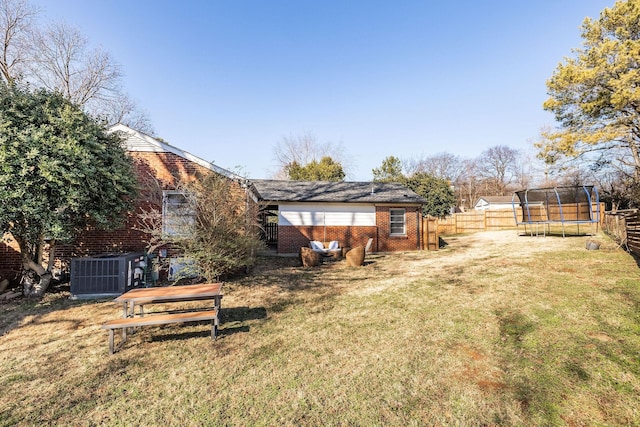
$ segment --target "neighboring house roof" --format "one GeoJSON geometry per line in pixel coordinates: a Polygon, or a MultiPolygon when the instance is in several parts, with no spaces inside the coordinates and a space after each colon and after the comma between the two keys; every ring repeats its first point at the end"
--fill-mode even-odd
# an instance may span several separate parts
{"type": "Polygon", "coordinates": [[[353,182],[303,181],[269,180],[251,180],[262,201],[277,202],[283,202],[364,203],[423,204],[427,202],[420,196],[402,184],[394,183],[353,182]]]}
{"type": "Polygon", "coordinates": [[[512,196],[483,196],[478,199],[478,200],[475,205],[476,207],[478,204],[497,205],[511,204],[511,200],[512,196]]]}
{"type": "Polygon", "coordinates": [[[503,209],[512,208],[512,196],[481,196],[474,205],[474,210],[488,210],[503,209]]]}
{"type": "Polygon", "coordinates": [[[122,124],[113,125],[109,130],[111,132],[123,132],[126,136],[126,149],[131,152],[165,152],[174,154],[199,165],[229,178],[244,181],[244,178],[228,170],[218,166],[181,149],[122,124]]]}
{"type": "Polygon", "coordinates": [[[512,200],[512,196],[481,196],[476,203],[476,205],[482,201],[486,202],[488,204],[511,204],[512,200]]]}

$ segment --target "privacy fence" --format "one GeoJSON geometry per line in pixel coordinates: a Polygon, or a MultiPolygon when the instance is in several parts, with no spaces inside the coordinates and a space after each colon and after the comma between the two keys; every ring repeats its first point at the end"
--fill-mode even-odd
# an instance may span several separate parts
{"type": "Polygon", "coordinates": [[[440,235],[447,235],[470,232],[516,228],[513,210],[501,210],[499,211],[475,211],[450,215],[445,218],[425,217],[422,220],[422,228],[421,245],[423,250],[439,250],[440,235]]]}
{"type": "MultiPolygon", "coordinates": [[[[438,220],[438,232],[440,235],[465,233],[471,232],[500,230],[507,229],[516,229],[517,225],[515,219],[513,209],[473,211],[461,213],[457,213],[438,220]]],[[[564,205],[561,213],[559,207],[555,206],[543,207],[530,207],[528,215],[534,219],[550,219],[550,222],[558,222],[561,217],[569,220],[568,222],[575,218],[579,218],[585,209],[589,211],[589,204],[586,205],[582,204],[564,205]]],[[[517,207],[515,214],[519,219],[523,217],[522,208],[517,207]]],[[[604,212],[604,204],[600,203],[600,212],[604,212]]],[[[586,231],[590,228],[586,225],[582,225],[582,230],[586,231]]],[[[594,204],[592,208],[595,212],[597,206],[594,204]]]]}
{"type": "Polygon", "coordinates": [[[640,256],[640,212],[636,209],[624,210],[612,212],[608,212],[604,215],[603,226],[604,231],[616,240],[620,245],[625,247],[637,256],[640,256]]]}
{"type": "MultiPolygon", "coordinates": [[[[422,250],[437,250],[439,246],[439,236],[444,235],[449,235],[473,232],[504,230],[511,229],[515,230],[517,226],[512,209],[498,210],[472,211],[453,214],[443,218],[437,218],[429,217],[423,218],[422,233],[422,250]]],[[[636,215],[632,219],[623,215],[613,216],[609,214],[600,216],[603,228],[608,225],[609,229],[631,227],[630,242],[637,247],[640,255],[640,222],[637,211],[633,211],[636,215]]],[[[563,206],[563,216],[570,218],[579,215],[584,206],[576,205],[575,207],[563,206]]],[[[599,225],[579,224],[573,226],[578,233],[595,231],[599,225]]],[[[552,209],[544,216],[553,218],[560,215],[552,209]]],[[[516,208],[516,214],[519,218],[523,215],[521,208],[516,208]]],[[[600,212],[604,213],[604,203],[600,204],[600,212]]]]}
{"type": "Polygon", "coordinates": [[[485,211],[473,211],[461,213],[457,213],[438,220],[438,230],[439,234],[455,234],[480,231],[516,228],[513,210],[487,210],[485,211]]]}

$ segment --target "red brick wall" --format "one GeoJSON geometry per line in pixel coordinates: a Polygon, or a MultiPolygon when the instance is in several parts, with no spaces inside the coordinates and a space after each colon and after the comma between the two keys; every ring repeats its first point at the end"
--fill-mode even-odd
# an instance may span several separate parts
{"type": "Polygon", "coordinates": [[[372,247],[372,251],[376,251],[377,230],[376,226],[362,227],[332,226],[325,227],[323,226],[306,226],[302,227],[290,226],[280,226],[278,229],[278,253],[297,253],[302,246],[308,246],[310,240],[317,240],[323,242],[329,242],[333,240],[338,240],[340,247],[349,248],[360,246],[365,246],[369,238],[375,238],[372,247]]]}
{"type": "Polygon", "coordinates": [[[59,247],[56,251],[56,256],[67,261],[72,257],[97,255],[103,253],[144,252],[146,236],[144,232],[135,230],[138,218],[137,213],[142,207],[147,208],[154,207],[160,211],[162,210],[162,190],[173,190],[181,182],[189,182],[195,180],[198,173],[210,173],[208,169],[172,153],[138,152],[132,152],[128,154],[134,159],[136,171],[141,188],[139,198],[136,202],[133,212],[129,213],[123,226],[117,229],[105,231],[89,229],[80,236],[73,245],[59,247]]]}
{"type": "Polygon", "coordinates": [[[150,178],[154,178],[161,183],[163,189],[174,189],[179,182],[185,182],[194,181],[196,173],[208,173],[209,170],[197,164],[172,153],[140,152],[130,152],[131,157],[135,160],[136,171],[142,183],[150,178]]]}
{"type": "MultiPolygon", "coordinates": [[[[130,152],[129,155],[134,159],[136,172],[141,188],[140,194],[133,211],[129,213],[123,226],[116,229],[105,231],[93,229],[88,229],[71,245],[57,245],[56,250],[56,267],[64,267],[73,257],[94,255],[106,253],[141,252],[145,249],[145,234],[133,229],[137,219],[136,213],[142,207],[155,206],[162,210],[162,190],[174,190],[179,182],[188,182],[194,180],[197,173],[209,173],[208,169],[172,153],[136,152],[130,152]]],[[[10,246],[0,242],[0,274],[11,279],[10,275],[14,276],[21,271],[21,264],[19,250],[16,245],[10,246]]],[[[170,250],[169,256],[173,255],[170,250]]]]}
{"type": "Polygon", "coordinates": [[[302,246],[308,246],[310,240],[317,240],[323,242],[337,240],[341,247],[350,248],[357,246],[365,246],[369,238],[374,238],[371,250],[375,252],[386,252],[419,250],[419,208],[406,208],[406,236],[390,236],[389,211],[390,207],[376,207],[376,226],[357,227],[339,226],[278,226],[278,253],[297,253],[302,246]]]}
{"type": "Polygon", "coordinates": [[[88,256],[107,253],[136,252],[142,252],[145,248],[145,234],[132,228],[135,222],[135,215],[129,215],[124,225],[116,229],[104,231],[105,230],[88,229],[71,245],[58,245],[56,248],[56,258],[69,259],[73,257],[88,256]]]}
{"type": "Polygon", "coordinates": [[[378,250],[381,252],[408,251],[420,249],[419,217],[420,218],[419,208],[409,207],[405,208],[406,236],[391,236],[390,229],[390,219],[389,210],[393,208],[402,208],[395,206],[387,207],[376,207],[376,221],[379,229],[378,231],[380,236],[378,250]]]}
{"type": "Polygon", "coordinates": [[[0,278],[6,278],[10,280],[10,282],[15,283],[18,279],[21,269],[21,256],[18,244],[12,239],[10,235],[5,235],[3,240],[0,243],[0,278]]]}

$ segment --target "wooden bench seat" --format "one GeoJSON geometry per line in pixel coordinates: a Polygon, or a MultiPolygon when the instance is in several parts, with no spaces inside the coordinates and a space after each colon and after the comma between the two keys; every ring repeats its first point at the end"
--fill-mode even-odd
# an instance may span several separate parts
{"type": "MultiPolygon", "coordinates": [[[[158,301],[157,299],[149,299],[137,300],[135,304],[139,306],[139,316],[145,316],[144,310],[144,306],[150,304],[154,304],[161,303],[166,304],[178,302],[184,302],[185,299],[177,298],[175,299],[162,299],[162,301],[158,301]]],[[[210,300],[212,297],[207,296],[202,297],[193,297],[188,300],[190,301],[210,300]]],[[[216,309],[220,309],[220,303],[222,299],[222,295],[217,297],[216,309]]]]}
{"type": "Polygon", "coordinates": [[[108,329],[109,333],[109,353],[114,354],[114,329],[123,329],[122,341],[120,347],[126,340],[126,332],[127,328],[154,325],[203,321],[210,320],[212,329],[211,335],[212,339],[216,339],[219,324],[218,315],[218,310],[213,309],[202,311],[193,311],[177,313],[153,314],[148,316],[124,318],[111,320],[106,322],[102,325],[102,329],[108,329]]]}

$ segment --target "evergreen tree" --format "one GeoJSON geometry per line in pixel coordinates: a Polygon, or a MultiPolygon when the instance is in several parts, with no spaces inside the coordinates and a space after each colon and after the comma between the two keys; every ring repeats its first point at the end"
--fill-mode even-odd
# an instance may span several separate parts
{"type": "Polygon", "coordinates": [[[51,279],[50,271],[41,265],[42,250],[46,239],[54,248],[57,241],[69,242],[88,226],[107,228],[118,224],[129,207],[137,185],[131,159],[127,156],[120,137],[106,132],[105,127],[85,114],[80,107],[63,98],[61,94],[40,90],[33,91],[12,84],[0,86],[0,207],[0,232],[9,233],[18,243],[22,254],[26,295],[42,296],[51,279]]]}

